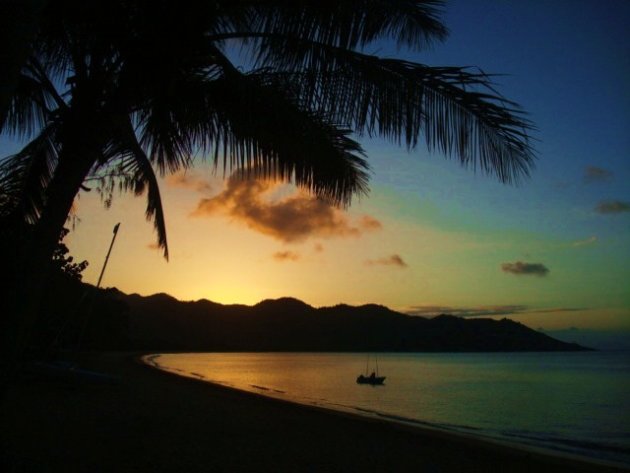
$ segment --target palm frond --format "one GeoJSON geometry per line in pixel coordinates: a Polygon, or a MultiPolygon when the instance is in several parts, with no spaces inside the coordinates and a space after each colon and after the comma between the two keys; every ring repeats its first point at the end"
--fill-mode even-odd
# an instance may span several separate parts
{"type": "Polygon", "coordinates": [[[221,79],[209,81],[201,80],[188,82],[172,108],[158,116],[153,105],[147,115],[140,115],[141,144],[150,150],[149,157],[160,166],[162,162],[187,166],[189,157],[197,148],[212,156],[216,165],[221,163],[226,171],[238,168],[247,170],[253,176],[264,176],[290,181],[338,204],[349,204],[352,195],[365,193],[367,189],[367,165],[360,145],[349,137],[350,130],[338,128],[323,115],[300,109],[290,96],[278,89],[264,84],[256,74],[246,76],[233,69],[221,79]],[[186,107],[180,107],[179,103],[186,103],[186,107]]]}
{"type": "Polygon", "coordinates": [[[30,75],[22,73],[18,79],[17,86],[12,97],[7,114],[5,123],[2,131],[8,135],[23,139],[31,136],[38,131],[42,129],[46,122],[46,117],[49,111],[45,92],[40,83],[30,75]]]}
{"type": "Polygon", "coordinates": [[[110,163],[118,158],[117,174],[114,179],[119,179],[123,190],[132,190],[137,197],[147,191],[147,204],[145,214],[147,220],[152,221],[157,234],[158,246],[163,249],[163,255],[168,261],[169,255],[165,219],[158,182],[150,161],[138,141],[131,121],[127,118],[120,121],[116,138],[105,151],[105,157],[104,161],[110,163]]]}
{"type": "Polygon", "coordinates": [[[308,63],[304,71],[284,72],[272,69],[267,71],[271,81],[278,82],[280,87],[291,87],[307,107],[327,114],[337,122],[346,124],[359,133],[382,136],[398,143],[404,142],[410,150],[415,148],[423,135],[429,150],[437,149],[449,156],[456,156],[464,166],[480,167],[483,172],[496,175],[502,182],[510,183],[528,175],[536,157],[527,133],[534,127],[516,104],[507,100],[495,91],[489,76],[481,71],[455,67],[434,67],[399,60],[383,59],[350,51],[303,42],[308,63]]]}
{"type": "MultiPolygon", "coordinates": [[[[150,161],[156,164],[162,176],[167,172],[173,173],[192,164],[192,158],[196,148],[196,141],[200,130],[196,129],[196,125],[205,126],[197,120],[196,113],[199,107],[185,99],[194,94],[196,82],[185,79],[170,84],[166,84],[162,93],[152,98],[149,104],[136,113],[136,119],[140,124],[141,134],[140,143],[142,148],[146,149],[150,161]]],[[[194,99],[204,98],[198,96],[194,99]]]]}
{"type": "MultiPolygon", "coordinates": [[[[251,28],[252,32],[278,35],[288,39],[297,38],[343,48],[352,49],[361,48],[378,39],[393,39],[398,45],[419,49],[443,39],[447,36],[447,30],[440,20],[443,2],[438,0],[299,0],[288,2],[271,0],[254,3],[255,16],[251,28]]],[[[261,56],[269,58],[269,54],[282,55],[282,51],[276,48],[277,43],[263,40],[259,43],[261,56]]]]}
{"type": "Polygon", "coordinates": [[[29,223],[36,223],[46,203],[46,189],[51,180],[58,161],[58,154],[56,133],[57,125],[53,123],[41,131],[39,135],[35,138],[17,154],[5,158],[0,165],[0,214],[5,217],[10,215],[22,221],[29,223]]]}
{"type": "Polygon", "coordinates": [[[249,76],[230,74],[215,86],[221,87],[221,92],[213,95],[213,105],[220,113],[221,121],[229,127],[223,141],[230,153],[224,166],[228,168],[235,167],[252,170],[258,174],[283,180],[292,181],[319,196],[340,204],[348,205],[353,194],[367,193],[367,165],[360,145],[349,137],[350,130],[337,127],[323,115],[302,109],[283,91],[266,84],[255,73],[249,76]]]}

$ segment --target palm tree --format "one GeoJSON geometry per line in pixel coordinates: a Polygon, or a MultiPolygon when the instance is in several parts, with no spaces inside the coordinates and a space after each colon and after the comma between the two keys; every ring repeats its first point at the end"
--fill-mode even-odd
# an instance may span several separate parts
{"type": "Polygon", "coordinates": [[[363,150],[352,134],[384,137],[414,150],[423,136],[427,146],[509,183],[527,175],[535,158],[526,133],[532,126],[516,106],[494,90],[489,76],[478,70],[454,67],[436,67],[364,54],[365,47],[378,40],[389,40],[417,50],[448,35],[440,20],[441,0],[291,0],[222,0],[184,3],[171,0],[49,0],[42,16],[39,36],[22,70],[7,115],[3,132],[31,139],[21,151],[0,163],[0,215],[5,221],[31,224],[32,236],[23,247],[31,260],[25,271],[30,278],[48,262],[75,198],[88,179],[97,178],[147,196],[146,218],[153,220],[159,245],[168,259],[166,228],[156,176],[191,166],[196,155],[207,157],[215,164],[253,178],[264,176],[289,181],[339,205],[350,205],[352,196],[367,192],[368,165],[363,150]]]}

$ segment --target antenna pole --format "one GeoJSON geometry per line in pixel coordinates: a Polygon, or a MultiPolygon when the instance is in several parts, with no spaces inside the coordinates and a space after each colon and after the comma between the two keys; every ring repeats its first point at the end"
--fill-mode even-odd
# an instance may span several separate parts
{"type": "MultiPolygon", "coordinates": [[[[97,289],[99,288],[111,253],[120,225],[118,222],[114,227],[113,232],[113,236],[105,259],[104,264],[97,283],[96,288],[97,289]]],[[[92,309],[93,299],[89,301],[86,311],[85,319],[78,338],[76,347],[78,351],[80,347],[91,315],[92,309]]],[[[92,299],[94,296],[92,294],[92,299]]]]}
{"type": "Polygon", "coordinates": [[[117,223],[114,227],[113,231],[113,235],[108,252],[107,253],[102,270],[99,277],[96,287],[99,288],[106,268],[112,249],[121,223],[117,223]]]}

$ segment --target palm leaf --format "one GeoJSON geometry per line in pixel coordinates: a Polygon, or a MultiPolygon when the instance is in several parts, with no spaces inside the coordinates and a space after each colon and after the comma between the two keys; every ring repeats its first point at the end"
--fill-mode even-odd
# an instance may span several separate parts
{"type": "MultiPolygon", "coordinates": [[[[268,1],[252,2],[254,12],[250,26],[250,33],[272,34],[287,38],[298,38],[349,49],[362,48],[378,39],[393,39],[398,45],[419,49],[443,39],[447,36],[447,30],[440,20],[443,2],[438,0],[302,0],[288,1],[268,1]]],[[[256,45],[263,56],[276,47],[274,42],[267,43],[264,38],[256,45]]],[[[274,51],[278,54],[283,54],[278,50],[274,51]]]]}
{"type": "Polygon", "coordinates": [[[213,84],[216,92],[211,95],[211,106],[216,109],[220,120],[216,123],[225,131],[221,143],[224,148],[223,161],[225,169],[237,168],[244,169],[255,177],[262,176],[289,181],[337,204],[349,205],[353,194],[363,194],[367,192],[368,166],[360,145],[349,137],[350,130],[337,126],[324,115],[300,108],[286,91],[265,83],[266,75],[253,73],[247,76],[233,72],[213,84]]]}
{"type": "Polygon", "coordinates": [[[297,2],[265,14],[264,9],[275,2],[262,2],[260,20],[243,36],[252,40],[252,49],[258,51],[257,64],[279,88],[289,89],[302,108],[310,110],[361,134],[377,135],[414,149],[423,136],[429,150],[438,150],[449,156],[456,156],[465,167],[478,168],[506,183],[514,183],[527,176],[534,164],[535,154],[528,135],[533,127],[517,105],[506,100],[494,90],[490,77],[481,71],[454,67],[433,67],[405,61],[383,59],[353,51],[353,47],[362,46],[379,37],[394,36],[419,39],[425,31],[428,37],[442,37],[446,33],[430,21],[437,20],[439,2],[377,2],[341,1],[320,13],[312,1],[297,2]],[[380,16],[382,27],[372,26],[380,16]],[[332,22],[331,12],[339,13],[332,22]]]}
{"type": "Polygon", "coordinates": [[[0,214],[5,217],[10,215],[28,223],[36,223],[46,203],[46,189],[51,180],[58,161],[57,136],[57,123],[52,123],[46,128],[17,154],[5,158],[0,165],[0,214]]]}
{"type": "Polygon", "coordinates": [[[168,101],[163,93],[159,104],[153,100],[148,109],[138,114],[141,142],[151,159],[161,168],[163,163],[171,163],[171,168],[189,165],[188,157],[198,149],[213,156],[215,164],[222,163],[226,171],[234,168],[247,169],[253,175],[258,173],[284,180],[289,180],[337,203],[349,204],[352,193],[364,193],[367,188],[367,167],[360,145],[348,137],[349,130],[337,127],[323,115],[300,108],[290,95],[264,82],[265,75],[252,74],[247,76],[224,64],[224,75],[220,79],[206,80],[202,77],[190,78],[175,87],[179,92],[168,101]]]}
{"type": "Polygon", "coordinates": [[[46,94],[41,84],[31,75],[27,73],[21,73],[19,78],[7,112],[6,120],[2,131],[10,136],[14,136],[21,139],[31,136],[40,130],[45,126],[46,118],[50,111],[48,107],[46,94]]]}
{"type": "MultiPolygon", "coordinates": [[[[383,59],[354,52],[310,43],[302,43],[304,61],[308,65],[282,64],[292,72],[273,69],[268,71],[270,80],[278,83],[280,87],[291,87],[306,107],[325,113],[337,122],[346,124],[359,133],[383,136],[395,142],[404,142],[410,150],[417,146],[422,134],[429,149],[437,149],[449,156],[455,155],[464,166],[480,167],[483,172],[496,175],[502,182],[517,182],[522,176],[527,176],[534,163],[535,155],[527,133],[534,127],[516,105],[495,92],[489,76],[483,72],[454,67],[434,67],[398,60],[383,59]]],[[[292,45],[294,51],[300,46],[292,45]]]]}
{"type": "Polygon", "coordinates": [[[169,255],[165,219],[158,182],[150,161],[138,141],[131,121],[127,118],[121,118],[117,131],[115,140],[109,144],[104,154],[104,161],[112,169],[112,162],[119,161],[115,169],[114,179],[119,179],[123,190],[132,190],[136,196],[142,195],[147,189],[147,204],[145,214],[148,221],[153,221],[154,227],[157,234],[158,246],[163,249],[163,255],[168,261],[169,255]]]}

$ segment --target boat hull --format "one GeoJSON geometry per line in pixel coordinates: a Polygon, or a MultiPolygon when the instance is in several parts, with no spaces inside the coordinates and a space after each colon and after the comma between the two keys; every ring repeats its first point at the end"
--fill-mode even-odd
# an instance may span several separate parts
{"type": "Polygon", "coordinates": [[[382,385],[383,385],[386,378],[387,377],[369,376],[359,375],[356,381],[359,384],[382,385]]]}

